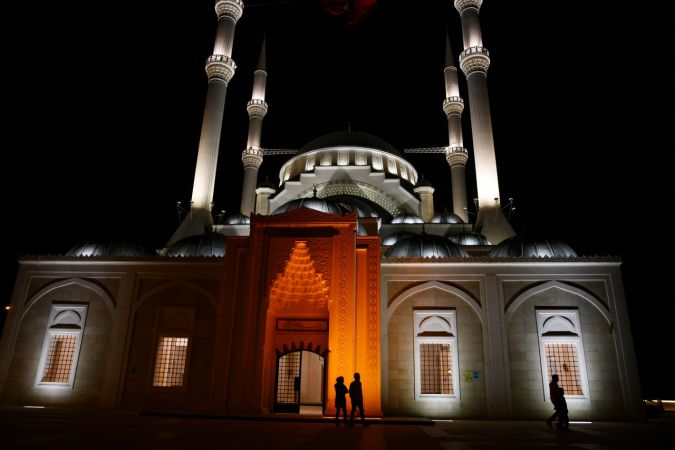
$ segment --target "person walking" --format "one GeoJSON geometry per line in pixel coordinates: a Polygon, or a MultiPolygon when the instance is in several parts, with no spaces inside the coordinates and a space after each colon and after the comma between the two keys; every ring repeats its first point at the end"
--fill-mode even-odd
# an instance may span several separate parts
{"type": "Polygon", "coordinates": [[[349,393],[351,404],[351,409],[350,422],[353,426],[354,420],[354,415],[357,408],[359,409],[362,424],[366,424],[364,411],[363,408],[363,400],[362,385],[360,379],[360,375],[358,372],[354,374],[354,381],[351,382],[349,388],[349,393]]]}
{"type": "Polygon", "coordinates": [[[339,424],[340,411],[342,410],[344,417],[344,421],[346,425],[347,423],[346,394],[349,392],[347,387],[344,383],[344,377],[338,375],[336,382],[334,386],[335,390],[335,404],[336,410],[335,421],[336,425],[340,425],[339,424]]]}
{"type": "Polygon", "coordinates": [[[552,423],[557,417],[559,421],[559,409],[561,394],[561,389],[558,384],[559,378],[557,374],[553,374],[551,380],[549,384],[549,395],[550,399],[553,404],[554,408],[554,412],[549,418],[545,420],[550,429],[552,427],[552,423]]]}

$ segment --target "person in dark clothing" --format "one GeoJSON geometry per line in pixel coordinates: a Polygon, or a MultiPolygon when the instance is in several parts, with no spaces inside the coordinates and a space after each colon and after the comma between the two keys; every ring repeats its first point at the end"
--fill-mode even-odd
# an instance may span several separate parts
{"type": "Polygon", "coordinates": [[[547,425],[552,428],[552,421],[559,417],[559,413],[558,406],[560,402],[561,393],[560,395],[561,388],[558,385],[559,378],[557,374],[553,374],[551,382],[549,384],[549,395],[552,403],[553,403],[555,411],[546,421],[547,425]]]}
{"type": "Polygon", "coordinates": [[[354,415],[357,408],[359,409],[362,424],[366,424],[365,417],[363,407],[363,402],[362,385],[360,381],[360,373],[354,373],[354,381],[352,381],[349,387],[349,394],[351,402],[351,410],[350,421],[353,425],[354,419],[354,415]]]}
{"type": "Polygon", "coordinates": [[[557,428],[563,430],[569,430],[569,418],[567,405],[566,400],[564,396],[564,389],[559,387],[559,394],[558,403],[556,407],[556,410],[558,414],[558,419],[557,428]]]}
{"type": "Polygon", "coordinates": [[[344,383],[344,377],[340,376],[336,378],[336,382],[334,386],[335,390],[335,401],[336,413],[335,420],[336,424],[339,424],[340,411],[343,411],[345,425],[347,422],[346,395],[349,392],[347,387],[344,383]]]}

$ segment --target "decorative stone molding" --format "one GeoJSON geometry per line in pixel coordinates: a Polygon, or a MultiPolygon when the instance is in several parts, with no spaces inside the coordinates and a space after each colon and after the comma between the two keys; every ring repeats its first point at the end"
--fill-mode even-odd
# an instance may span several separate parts
{"type": "Polygon", "coordinates": [[[545,263],[578,262],[584,263],[589,262],[620,262],[623,260],[619,257],[607,256],[547,257],[501,257],[479,256],[457,257],[388,257],[384,256],[380,259],[382,263],[545,263]]]}
{"type": "Polygon", "coordinates": [[[458,165],[465,166],[468,159],[468,150],[463,147],[450,147],[446,154],[446,160],[451,168],[458,165]]]}
{"type": "Polygon", "coordinates": [[[247,104],[247,111],[250,117],[255,117],[264,118],[268,111],[268,105],[265,101],[258,99],[251,99],[247,104]]]}
{"type": "Polygon", "coordinates": [[[478,10],[479,10],[482,4],[482,0],[455,0],[454,3],[455,7],[460,14],[466,9],[469,8],[474,8],[478,10]]]}
{"type": "Polygon", "coordinates": [[[490,64],[489,52],[485,47],[469,47],[462,52],[459,57],[460,66],[466,77],[475,72],[479,72],[486,74],[490,64]]]}
{"type": "Polygon", "coordinates": [[[207,58],[205,69],[209,80],[214,79],[220,80],[228,84],[231,79],[234,75],[236,69],[236,65],[232,59],[225,55],[212,55],[207,58]]]}
{"type": "Polygon", "coordinates": [[[245,168],[253,168],[258,169],[262,163],[263,159],[262,152],[258,149],[251,147],[249,147],[242,152],[242,162],[245,168]]]}
{"type": "Polygon", "coordinates": [[[239,0],[217,0],[215,6],[215,10],[219,20],[224,17],[230,17],[235,23],[239,20],[243,13],[244,5],[243,1],[239,0]]]}
{"type": "Polygon", "coordinates": [[[443,109],[446,115],[449,116],[455,114],[460,116],[464,109],[464,102],[462,98],[457,96],[453,96],[446,98],[443,102],[443,109]]]}

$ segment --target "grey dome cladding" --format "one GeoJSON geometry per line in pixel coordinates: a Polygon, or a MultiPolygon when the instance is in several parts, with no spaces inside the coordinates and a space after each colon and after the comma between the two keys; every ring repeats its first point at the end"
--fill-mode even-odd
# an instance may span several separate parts
{"type": "Polygon", "coordinates": [[[299,153],[301,154],[315,150],[323,149],[332,147],[351,146],[368,148],[380,150],[400,157],[401,155],[391,144],[378,137],[368,133],[352,131],[340,131],[326,134],[314,139],[302,147],[299,153]]]}
{"type": "Polygon", "coordinates": [[[343,215],[352,211],[349,208],[343,205],[338,202],[326,199],[314,197],[307,198],[294,199],[276,208],[271,214],[273,215],[289,211],[303,207],[326,213],[337,215],[343,215]]]}
{"type": "Polygon", "coordinates": [[[190,236],[179,241],[172,245],[168,250],[166,256],[196,257],[200,256],[205,257],[224,257],[226,250],[226,235],[214,232],[190,236]]]}
{"type": "Polygon", "coordinates": [[[468,246],[482,246],[491,245],[490,241],[486,237],[479,233],[473,232],[462,232],[460,233],[450,234],[446,237],[457,245],[468,246]]]}
{"type": "Polygon", "coordinates": [[[410,213],[403,213],[396,216],[391,220],[390,224],[421,224],[425,222],[417,215],[410,213]]]}
{"type": "Polygon", "coordinates": [[[444,213],[437,215],[432,218],[431,223],[452,224],[461,224],[465,222],[462,219],[454,213],[444,212],[444,213]]]}
{"type": "Polygon", "coordinates": [[[449,240],[441,236],[425,234],[421,234],[405,238],[397,242],[387,250],[385,257],[412,258],[418,258],[465,257],[469,256],[466,251],[449,240]]]}
{"type": "Polygon", "coordinates": [[[140,244],[130,241],[122,241],[100,242],[83,242],[76,245],[67,252],[65,256],[78,257],[105,257],[109,256],[114,257],[130,257],[149,256],[149,253],[140,244]]]}
{"type": "Polygon", "coordinates": [[[508,238],[501,242],[492,249],[489,256],[494,257],[575,257],[579,255],[568,245],[564,242],[537,237],[519,235],[508,238]]]}
{"type": "Polygon", "coordinates": [[[400,231],[388,235],[382,239],[381,244],[382,245],[390,246],[401,240],[410,237],[415,236],[417,234],[405,231],[400,231]]]}
{"type": "Polygon", "coordinates": [[[249,217],[239,213],[233,213],[235,214],[228,215],[224,220],[225,224],[231,225],[250,224],[250,219],[249,217]]]}
{"type": "Polygon", "coordinates": [[[360,218],[382,218],[387,221],[391,218],[390,214],[380,206],[369,200],[363,198],[345,195],[322,198],[312,197],[292,200],[275,209],[272,214],[276,214],[301,207],[305,207],[327,213],[336,214],[340,215],[351,212],[355,213],[360,218]]]}

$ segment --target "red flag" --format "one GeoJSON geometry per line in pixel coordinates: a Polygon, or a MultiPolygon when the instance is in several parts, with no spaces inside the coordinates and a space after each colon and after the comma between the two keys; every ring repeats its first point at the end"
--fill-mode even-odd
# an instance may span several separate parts
{"type": "Polygon", "coordinates": [[[377,2],[377,0],[320,0],[325,9],[331,14],[336,16],[345,15],[348,26],[354,26],[363,22],[368,14],[373,8],[377,2]]]}

